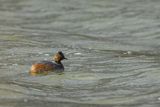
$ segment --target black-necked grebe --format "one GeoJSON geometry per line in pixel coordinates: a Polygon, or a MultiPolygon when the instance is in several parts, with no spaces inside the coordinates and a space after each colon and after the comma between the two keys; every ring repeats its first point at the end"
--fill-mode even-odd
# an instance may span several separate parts
{"type": "Polygon", "coordinates": [[[32,65],[30,70],[30,74],[45,74],[51,71],[64,71],[64,67],[62,63],[60,62],[64,59],[68,59],[66,58],[65,58],[64,54],[60,51],[56,53],[53,57],[53,61],[41,61],[36,63],[32,65]]]}

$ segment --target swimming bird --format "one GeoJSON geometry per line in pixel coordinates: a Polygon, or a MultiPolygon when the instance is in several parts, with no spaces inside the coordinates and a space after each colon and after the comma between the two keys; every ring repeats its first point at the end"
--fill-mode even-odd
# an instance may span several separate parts
{"type": "Polygon", "coordinates": [[[62,60],[67,59],[62,52],[63,51],[59,51],[53,56],[53,60],[51,61],[42,61],[34,63],[31,67],[29,73],[34,75],[35,74],[48,74],[48,72],[53,71],[64,71],[64,67],[62,63],[61,62],[62,60]]]}

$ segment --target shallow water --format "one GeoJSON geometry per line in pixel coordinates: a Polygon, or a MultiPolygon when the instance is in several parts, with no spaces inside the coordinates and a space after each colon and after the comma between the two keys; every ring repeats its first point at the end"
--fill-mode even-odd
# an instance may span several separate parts
{"type": "Polygon", "coordinates": [[[68,0],[66,3],[66,0],[0,0],[0,54],[1,52],[0,61],[0,105],[4,107],[36,107],[34,106],[43,107],[54,107],[52,106],[61,107],[128,107],[160,107],[160,101],[160,34],[160,0],[68,0]],[[62,50],[69,60],[63,61],[65,68],[65,72],[61,73],[51,73],[47,75],[29,76],[28,71],[32,63],[39,60],[46,60],[51,59],[53,54],[59,50],[62,50]]]}

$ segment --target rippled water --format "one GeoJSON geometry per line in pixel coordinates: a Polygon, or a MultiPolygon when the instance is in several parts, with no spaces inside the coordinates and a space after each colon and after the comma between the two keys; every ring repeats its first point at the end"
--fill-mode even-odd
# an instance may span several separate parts
{"type": "Polygon", "coordinates": [[[160,23],[160,0],[0,0],[0,54],[0,105],[4,107],[54,107],[52,106],[61,107],[128,107],[160,107],[160,23]],[[39,60],[51,59],[53,54],[61,49],[69,60],[63,61],[65,68],[65,73],[53,73],[46,75],[32,76],[28,75],[28,71],[32,63],[39,60]]]}

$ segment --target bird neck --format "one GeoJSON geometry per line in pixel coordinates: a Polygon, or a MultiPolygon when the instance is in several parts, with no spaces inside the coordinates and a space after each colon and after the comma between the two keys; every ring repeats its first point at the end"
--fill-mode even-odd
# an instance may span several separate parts
{"type": "Polygon", "coordinates": [[[55,60],[56,63],[61,64],[62,64],[61,61],[57,61],[55,60]]]}

